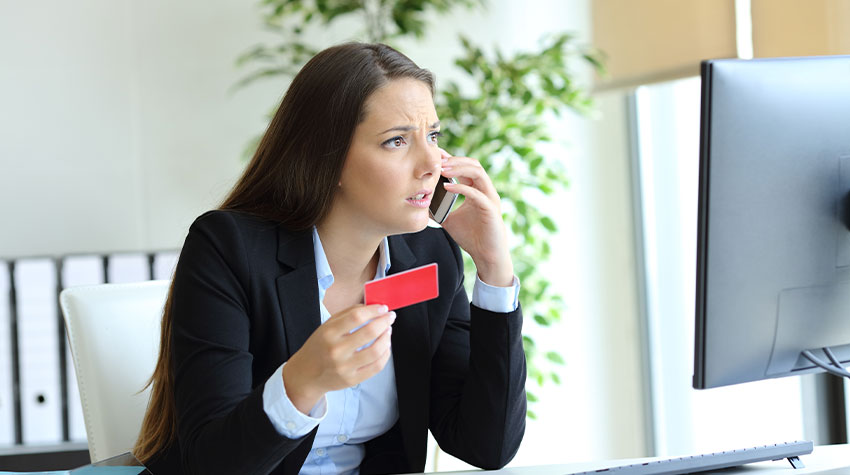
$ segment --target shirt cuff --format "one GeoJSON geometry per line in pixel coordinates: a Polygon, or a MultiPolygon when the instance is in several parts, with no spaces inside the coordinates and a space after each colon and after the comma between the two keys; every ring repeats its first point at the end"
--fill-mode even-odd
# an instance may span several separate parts
{"type": "Polygon", "coordinates": [[[297,439],[309,433],[323,420],[327,413],[327,401],[324,395],[311,410],[309,415],[305,415],[296,408],[287,395],[282,377],[284,362],[271,376],[266,382],[263,392],[263,408],[272,424],[281,435],[291,439],[297,439]]]}
{"type": "Polygon", "coordinates": [[[492,286],[483,282],[476,273],[476,280],[473,288],[472,299],[472,304],[484,310],[499,313],[509,313],[515,311],[518,307],[518,298],[520,286],[518,278],[514,275],[512,285],[508,287],[500,287],[492,286]]]}

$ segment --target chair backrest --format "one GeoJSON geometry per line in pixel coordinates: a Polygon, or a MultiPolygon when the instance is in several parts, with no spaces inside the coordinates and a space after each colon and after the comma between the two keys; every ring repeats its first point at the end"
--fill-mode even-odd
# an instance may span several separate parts
{"type": "Polygon", "coordinates": [[[170,281],[163,280],[129,284],[106,284],[75,287],[63,290],[60,299],[79,389],[91,459],[96,462],[131,450],[139,433],[149,398],[150,389],[141,390],[152,374],[158,357],[162,313],[170,281]]]}

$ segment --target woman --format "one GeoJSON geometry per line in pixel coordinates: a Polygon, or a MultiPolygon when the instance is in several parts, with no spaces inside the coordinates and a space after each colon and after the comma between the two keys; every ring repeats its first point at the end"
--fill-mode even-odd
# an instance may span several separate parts
{"type": "Polygon", "coordinates": [[[294,79],[246,171],[219,209],[202,215],[191,226],[178,262],[163,319],[161,353],[152,381],[152,397],[134,453],[156,473],[398,473],[424,470],[428,428],[444,450],[474,465],[487,468],[503,467],[516,453],[525,428],[525,367],[517,292],[496,190],[477,160],[450,156],[438,148],[439,124],[433,104],[433,75],[386,45],[350,43],[325,50],[309,61],[294,79]],[[385,306],[362,304],[364,282],[434,262],[438,263],[440,295],[435,299],[389,312],[385,306]],[[459,181],[445,188],[465,196],[465,202],[443,222],[443,229],[428,227],[428,203],[441,173],[459,181]],[[471,305],[463,288],[463,266],[458,244],[472,256],[479,273],[471,305]]]}

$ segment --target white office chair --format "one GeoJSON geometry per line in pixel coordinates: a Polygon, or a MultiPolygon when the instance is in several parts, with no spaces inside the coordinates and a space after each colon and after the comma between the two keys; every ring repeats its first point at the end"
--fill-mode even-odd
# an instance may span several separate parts
{"type": "Polygon", "coordinates": [[[60,304],[63,312],[80,394],[91,460],[96,462],[131,450],[139,433],[151,390],[140,391],[153,372],[158,356],[162,312],[170,281],[163,280],[128,284],[106,284],[69,288],[60,293],[60,304]]]}

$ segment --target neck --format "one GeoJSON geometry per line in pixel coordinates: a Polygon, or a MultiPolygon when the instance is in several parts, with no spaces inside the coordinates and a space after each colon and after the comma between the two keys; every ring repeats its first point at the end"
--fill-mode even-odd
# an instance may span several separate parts
{"type": "Polygon", "coordinates": [[[374,278],[379,257],[379,246],[384,237],[366,232],[356,227],[344,226],[329,219],[316,226],[317,230],[334,277],[335,282],[364,282],[374,278]]]}

